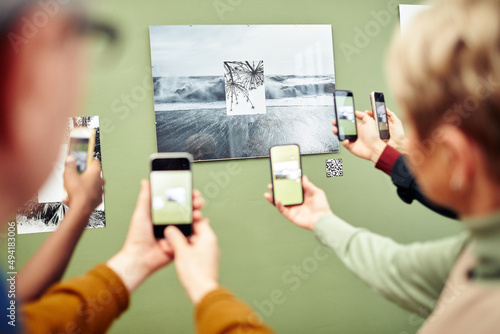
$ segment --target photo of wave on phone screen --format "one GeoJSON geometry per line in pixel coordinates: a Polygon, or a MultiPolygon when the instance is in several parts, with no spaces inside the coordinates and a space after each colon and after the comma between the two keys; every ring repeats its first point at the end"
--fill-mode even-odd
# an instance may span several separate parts
{"type": "Polygon", "coordinates": [[[191,171],[187,170],[178,170],[174,171],[152,171],[150,176],[151,180],[152,206],[152,213],[153,223],[158,225],[177,224],[190,224],[192,215],[192,195],[188,190],[192,188],[191,184],[192,180],[191,171]]]}
{"type": "Polygon", "coordinates": [[[336,110],[338,114],[338,129],[340,138],[344,138],[347,136],[356,135],[357,133],[355,119],[354,108],[354,104],[352,96],[348,96],[336,94],[335,98],[336,100],[336,110]]]}
{"type": "Polygon", "coordinates": [[[68,148],[68,154],[74,158],[76,162],[77,170],[79,173],[83,173],[86,169],[88,164],[93,157],[95,146],[96,133],[95,129],[88,127],[76,127],[71,130],[69,137],[68,148]]]}
{"type": "Polygon", "coordinates": [[[376,102],[377,116],[378,117],[379,129],[381,131],[387,131],[389,130],[385,104],[384,102],[376,102]]]}
{"type": "Polygon", "coordinates": [[[390,137],[387,114],[384,96],[382,92],[372,92],[371,94],[372,104],[372,108],[373,112],[377,114],[377,121],[379,132],[380,138],[383,140],[389,140],[390,137]]]}
{"type": "Polygon", "coordinates": [[[76,163],[77,169],[79,173],[83,173],[86,168],[88,158],[89,138],[70,138],[70,145],[69,154],[76,159],[76,163]]]}
{"type": "Polygon", "coordinates": [[[300,161],[300,148],[296,145],[286,145],[282,146],[273,146],[270,151],[272,172],[273,190],[274,202],[278,199],[282,202],[283,205],[295,205],[302,204],[303,200],[302,177],[302,173],[300,161]]]}

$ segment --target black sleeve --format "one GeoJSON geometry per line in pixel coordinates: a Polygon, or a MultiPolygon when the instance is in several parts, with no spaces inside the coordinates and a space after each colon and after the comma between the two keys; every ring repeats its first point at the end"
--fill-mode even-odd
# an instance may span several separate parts
{"type": "Polygon", "coordinates": [[[428,208],[448,218],[457,219],[458,217],[457,213],[450,209],[434,204],[427,199],[420,189],[413,175],[409,170],[403,155],[396,160],[393,166],[391,173],[391,177],[392,181],[397,188],[397,192],[400,198],[406,203],[411,204],[415,199],[428,208]]]}

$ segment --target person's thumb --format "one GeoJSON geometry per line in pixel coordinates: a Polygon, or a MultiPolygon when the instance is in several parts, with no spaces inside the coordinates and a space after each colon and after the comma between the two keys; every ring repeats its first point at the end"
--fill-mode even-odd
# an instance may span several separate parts
{"type": "Polygon", "coordinates": [[[305,190],[311,187],[312,186],[313,186],[312,182],[310,181],[306,175],[303,175],[302,177],[302,181],[304,190],[305,190]]]}
{"type": "Polygon", "coordinates": [[[365,110],[365,115],[369,116],[370,118],[374,118],[374,114],[373,111],[369,110],[367,110],[366,112],[365,110]]]}
{"type": "Polygon", "coordinates": [[[144,212],[149,213],[151,209],[150,206],[151,198],[149,181],[145,180],[141,180],[141,188],[140,193],[137,200],[136,207],[136,212],[144,212]]]}
{"type": "Polygon", "coordinates": [[[351,152],[352,152],[353,148],[353,146],[354,144],[350,142],[350,141],[346,139],[346,140],[343,141],[342,144],[345,148],[351,152]]]}
{"type": "Polygon", "coordinates": [[[372,117],[366,113],[368,112],[356,111],[355,110],[355,114],[356,118],[357,118],[363,121],[367,118],[372,117]]]}
{"type": "Polygon", "coordinates": [[[92,159],[91,159],[87,167],[87,168],[86,172],[92,174],[96,174],[100,175],[102,172],[102,171],[99,159],[94,158],[92,159]]]}
{"type": "Polygon", "coordinates": [[[171,246],[174,250],[174,254],[188,246],[188,241],[186,238],[178,228],[174,226],[169,226],[165,229],[164,234],[167,240],[171,246]]]}
{"type": "Polygon", "coordinates": [[[310,181],[306,175],[304,175],[302,180],[303,182],[303,188],[305,193],[309,194],[313,194],[318,188],[310,181]]]}

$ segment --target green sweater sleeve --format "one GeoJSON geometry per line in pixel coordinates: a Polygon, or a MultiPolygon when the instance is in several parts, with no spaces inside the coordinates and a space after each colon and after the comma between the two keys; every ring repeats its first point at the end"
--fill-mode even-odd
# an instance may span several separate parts
{"type": "Polygon", "coordinates": [[[468,234],[464,233],[451,237],[435,241],[405,245],[401,245],[390,239],[350,225],[335,215],[329,215],[320,219],[314,228],[314,232],[319,241],[334,251],[342,262],[357,276],[376,291],[402,307],[423,317],[427,316],[432,310],[457,257],[467,242],[468,234]]]}

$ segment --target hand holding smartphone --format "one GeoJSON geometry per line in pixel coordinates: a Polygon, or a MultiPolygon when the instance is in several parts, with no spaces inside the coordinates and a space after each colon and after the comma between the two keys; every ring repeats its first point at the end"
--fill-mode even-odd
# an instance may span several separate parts
{"type": "Polygon", "coordinates": [[[278,198],[284,206],[296,205],[303,204],[302,171],[301,166],[300,149],[298,145],[292,144],[294,145],[282,145],[270,147],[270,157],[273,191],[273,202],[275,205],[278,198]]]}
{"type": "Polygon", "coordinates": [[[154,154],[150,157],[151,165],[150,179],[151,189],[151,203],[154,234],[157,239],[164,238],[164,230],[167,226],[172,225],[176,226],[186,237],[192,235],[192,189],[193,187],[191,165],[192,161],[192,156],[187,153],[159,153],[154,154]]]}
{"type": "Polygon", "coordinates": [[[382,140],[387,141],[390,139],[389,127],[387,114],[384,97],[383,93],[379,92],[373,92],[370,94],[370,98],[373,114],[377,121],[378,128],[379,132],[379,135],[382,140]]]}
{"type": "Polygon", "coordinates": [[[357,141],[357,123],[356,121],[353,94],[351,91],[341,90],[336,90],[334,93],[334,102],[337,126],[338,130],[338,137],[341,142],[347,139],[351,142],[357,141]]]}

